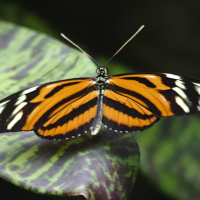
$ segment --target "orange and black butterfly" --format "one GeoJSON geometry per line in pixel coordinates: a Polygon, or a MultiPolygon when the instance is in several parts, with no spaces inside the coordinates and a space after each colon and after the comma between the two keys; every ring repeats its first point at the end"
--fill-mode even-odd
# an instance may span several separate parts
{"type": "Polygon", "coordinates": [[[48,83],[42,85],[29,88],[16,93],[0,101],[0,133],[6,132],[25,131],[34,130],[36,134],[40,137],[48,139],[65,139],[77,137],[91,130],[91,135],[96,135],[100,129],[101,123],[109,129],[118,132],[126,132],[141,131],[151,126],[163,117],[195,114],[200,112],[200,80],[190,77],[172,74],[160,73],[153,73],[147,74],[143,73],[125,74],[109,76],[107,67],[98,67],[96,77],[92,78],[81,78],[71,79],[48,83]]]}

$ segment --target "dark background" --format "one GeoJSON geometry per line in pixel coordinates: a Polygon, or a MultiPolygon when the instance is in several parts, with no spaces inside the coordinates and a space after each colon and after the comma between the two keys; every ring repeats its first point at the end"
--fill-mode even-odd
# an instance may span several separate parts
{"type": "MultiPolygon", "coordinates": [[[[199,55],[200,51],[200,1],[180,1],[176,0],[172,1],[166,0],[160,1],[156,0],[146,1],[121,1],[117,0],[113,1],[94,1],[60,0],[52,1],[44,0],[40,1],[28,0],[17,0],[13,1],[0,1],[2,6],[0,15],[2,19],[9,19],[9,13],[2,9],[8,5],[18,5],[18,10],[9,10],[10,14],[17,12],[16,18],[9,20],[19,24],[25,25],[28,20],[27,13],[34,13],[37,17],[42,19],[47,22],[47,27],[54,30],[50,33],[44,28],[39,30],[58,38],[62,40],[59,34],[62,32],[79,45],[98,61],[99,56],[105,56],[108,60],[117,50],[141,25],[145,24],[145,29],[114,58],[114,62],[121,62],[131,67],[141,72],[166,72],[183,74],[200,78],[200,59],[199,55]]],[[[165,197],[159,190],[155,188],[151,182],[140,173],[139,174],[135,186],[132,193],[131,199],[142,200],[160,199],[166,200],[171,198],[165,197]]],[[[48,197],[39,195],[26,191],[2,180],[0,182],[1,188],[1,192],[6,199],[17,199],[21,200],[28,199],[64,199],[60,197],[48,197]]],[[[32,23],[29,27],[36,28],[37,24],[32,23]]]]}

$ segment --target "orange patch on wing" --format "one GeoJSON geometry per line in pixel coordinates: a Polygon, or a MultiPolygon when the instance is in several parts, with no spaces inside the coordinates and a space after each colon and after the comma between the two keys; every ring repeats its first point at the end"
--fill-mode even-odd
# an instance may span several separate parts
{"type": "MultiPolygon", "coordinates": [[[[127,99],[126,95],[122,96],[124,95],[119,94],[120,92],[117,93],[111,90],[107,89],[106,90],[106,91],[104,95],[105,96],[116,101],[118,101],[123,104],[127,101],[127,99]]],[[[133,96],[131,96],[131,99],[136,102],[137,102],[142,105],[146,107],[148,107],[148,105],[139,99],[133,96]]]]}
{"type": "Polygon", "coordinates": [[[126,75],[116,76],[110,76],[111,80],[114,81],[124,82],[128,82],[133,85],[145,88],[147,88],[147,86],[143,83],[140,82],[136,80],[128,80],[124,78],[142,78],[146,79],[150,82],[156,86],[155,89],[162,90],[166,90],[170,89],[170,87],[162,83],[162,77],[158,75],[154,74],[124,74],[126,75]]]}
{"type": "MultiPolygon", "coordinates": [[[[148,126],[158,119],[150,113],[148,112],[150,115],[145,119],[140,118],[136,117],[133,117],[123,113],[123,112],[120,111],[110,107],[104,104],[103,105],[103,116],[104,116],[108,119],[113,121],[120,125],[125,125],[131,128],[132,127],[136,126],[141,127],[148,126]]],[[[146,115],[147,113],[145,113],[146,109],[145,111],[143,110],[146,115]]]]}
{"type": "MultiPolygon", "coordinates": [[[[57,127],[53,128],[49,130],[42,130],[50,124],[55,122],[50,120],[45,123],[43,128],[42,129],[38,129],[38,133],[41,135],[46,136],[65,135],[67,135],[68,132],[75,130],[79,129],[78,128],[86,123],[89,123],[91,119],[95,117],[96,112],[97,108],[97,106],[96,105],[87,110],[80,115],[82,115],[81,119],[82,117],[81,121],[79,120],[79,116],[76,116],[67,122],[62,125],[60,125],[57,127]]],[[[56,117],[55,119],[57,120],[56,117]]]]}
{"type": "MultiPolygon", "coordinates": [[[[109,84],[117,85],[118,86],[126,89],[127,90],[135,92],[141,95],[145,98],[149,100],[150,102],[156,106],[161,113],[161,116],[165,117],[166,116],[170,116],[174,115],[174,114],[171,109],[171,104],[165,97],[165,96],[160,93],[159,90],[168,90],[171,88],[170,87],[163,84],[162,82],[162,78],[158,76],[154,75],[149,75],[147,76],[141,75],[141,78],[146,78],[154,84],[156,85],[156,88],[151,88],[146,86],[146,85],[134,80],[126,80],[122,78],[128,76],[120,76],[120,78],[112,77],[111,78],[109,84]]],[[[149,108],[144,102],[137,98],[127,93],[117,92],[121,94],[121,96],[125,96],[128,98],[133,100],[147,108],[149,108]]],[[[140,75],[135,75],[135,77],[140,77],[140,75]]],[[[134,75],[129,75],[130,77],[134,77],[134,75]]]]}
{"type": "MultiPolygon", "coordinates": [[[[57,87],[61,86],[65,84],[72,83],[76,83],[73,85],[69,85],[65,86],[58,91],[49,98],[57,98],[58,95],[62,95],[63,97],[63,99],[72,95],[79,91],[80,91],[85,88],[92,84],[91,82],[92,78],[88,78],[90,79],[80,80],[82,79],[61,81],[53,83],[48,84],[40,89],[39,95],[38,95],[33,99],[29,102],[33,103],[40,102],[40,101],[44,101],[45,99],[44,97],[47,95],[57,87]],[[64,96],[63,94],[64,92],[64,96]],[[80,83],[77,83],[78,82],[80,83]]],[[[60,100],[62,99],[60,96],[60,100]]]]}
{"type": "MultiPolygon", "coordinates": [[[[30,101],[31,103],[40,102],[40,104],[34,108],[30,114],[27,117],[25,125],[22,128],[22,130],[33,130],[34,126],[47,111],[60,102],[64,99],[69,97],[71,95],[81,91],[86,87],[92,84],[90,81],[91,81],[91,79],[87,79],[75,85],[69,86],[67,86],[63,88],[57,92],[52,96],[48,98],[43,98],[48,94],[44,92],[46,91],[47,87],[49,92],[49,88],[53,89],[54,88],[61,85],[65,83],[73,82],[77,82],[79,80],[65,81],[61,84],[59,81],[56,86],[55,84],[57,83],[47,85],[43,88],[41,89],[40,93],[37,97],[30,101]],[[53,85],[52,87],[48,86],[53,85]]],[[[91,92],[84,96],[80,98],[80,97],[75,98],[61,105],[50,114],[49,117],[53,117],[57,113],[64,109],[66,113],[70,113],[73,109],[78,107],[88,100],[87,97],[90,100],[96,97],[98,95],[94,92],[96,91],[91,91],[91,92]]]]}

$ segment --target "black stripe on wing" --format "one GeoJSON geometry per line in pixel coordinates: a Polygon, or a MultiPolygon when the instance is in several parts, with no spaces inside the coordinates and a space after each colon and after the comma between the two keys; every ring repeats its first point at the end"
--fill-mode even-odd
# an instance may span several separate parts
{"type": "Polygon", "coordinates": [[[135,97],[145,103],[148,107],[145,107],[148,109],[157,116],[161,116],[161,112],[160,111],[153,102],[146,98],[142,95],[138,93],[135,91],[131,90],[131,87],[130,90],[128,90],[122,87],[116,86],[118,85],[113,85],[109,84],[108,87],[111,90],[120,95],[125,96],[130,96],[135,97]]]}
{"type": "MultiPolygon", "coordinates": [[[[74,138],[83,134],[84,133],[88,132],[89,130],[92,126],[94,118],[90,113],[92,109],[93,109],[97,110],[93,107],[95,107],[97,102],[97,96],[89,101],[72,110],[69,114],[63,115],[55,121],[51,120],[54,116],[45,120],[49,120],[47,122],[43,122],[43,126],[39,127],[37,128],[39,129],[34,130],[37,135],[42,138],[51,139],[65,139],[74,138]],[[65,131],[64,133],[61,129],[59,132],[59,127],[62,127],[65,126],[65,131]],[[84,120],[82,119],[80,122],[79,117],[81,115],[83,115],[82,118],[84,118],[84,120]],[[73,119],[74,121],[76,117],[76,123],[74,122],[73,124],[73,119]],[[68,126],[71,120],[71,123],[69,128],[68,126]],[[85,114],[85,116],[84,113],[88,113],[89,114],[85,114]]],[[[59,113],[56,114],[59,115],[59,113]]]]}
{"type": "Polygon", "coordinates": [[[200,112],[200,80],[193,78],[185,76],[173,74],[162,73],[152,74],[148,74],[145,73],[141,74],[126,74],[111,76],[107,86],[108,88],[113,90],[117,92],[123,93],[123,95],[130,95],[139,99],[149,106],[147,108],[157,116],[160,117],[175,116],[195,114],[200,112]]]}
{"type": "MultiPolygon", "coordinates": [[[[90,93],[94,93],[95,85],[91,82],[92,78],[80,78],[72,79],[44,84],[40,86],[37,86],[23,90],[8,97],[0,101],[0,132],[13,132],[18,131],[33,130],[39,135],[38,129],[39,129],[51,118],[61,111],[66,107],[71,104],[75,105],[74,101],[75,102],[79,102],[79,100],[90,93]]],[[[89,102],[88,105],[85,98],[83,103],[86,106],[76,105],[77,109],[73,109],[72,113],[74,116],[79,114],[89,108],[89,102]],[[78,111],[80,106],[80,113],[78,111]]],[[[76,132],[82,131],[81,134],[90,128],[92,122],[92,118],[84,124],[77,128],[76,132]]],[[[89,99],[88,101],[93,105],[95,101],[96,94],[92,96],[94,100],[89,99]]],[[[61,117],[59,123],[70,119],[61,117]]],[[[53,137],[46,137],[52,139],[57,139],[62,138],[58,136],[53,137]]],[[[73,136],[73,131],[71,131],[71,136],[73,136]]],[[[57,134],[55,131],[55,135],[57,134]]],[[[77,133],[74,135],[78,135],[77,133]]],[[[63,139],[63,132],[62,136],[63,139]]]]}
{"type": "Polygon", "coordinates": [[[108,89],[104,97],[103,104],[103,119],[102,121],[105,126],[106,127],[117,132],[124,132],[141,131],[151,126],[159,120],[159,118],[155,116],[152,112],[148,111],[146,108],[135,102],[131,99],[125,97],[121,98],[123,96],[114,92],[110,92],[108,89]]]}

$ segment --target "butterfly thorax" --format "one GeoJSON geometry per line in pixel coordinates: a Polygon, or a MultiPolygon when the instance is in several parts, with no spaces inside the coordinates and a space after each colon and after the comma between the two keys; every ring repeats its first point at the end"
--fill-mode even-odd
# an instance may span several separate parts
{"type": "Polygon", "coordinates": [[[94,80],[96,83],[96,88],[100,93],[101,94],[102,92],[103,94],[106,88],[106,82],[108,79],[108,74],[107,76],[108,71],[107,67],[98,67],[96,71],[97,73],[97,75],[94,80]]]}

